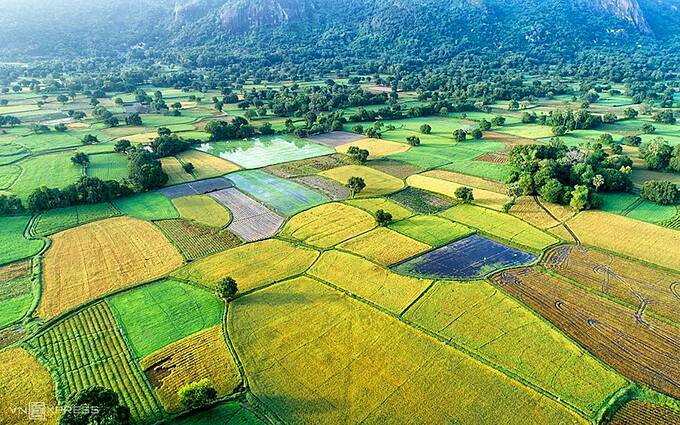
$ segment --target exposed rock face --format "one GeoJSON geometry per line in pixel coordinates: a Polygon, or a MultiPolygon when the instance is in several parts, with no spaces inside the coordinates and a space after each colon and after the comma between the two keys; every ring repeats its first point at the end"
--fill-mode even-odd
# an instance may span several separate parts
{"type": "Polygon", "coordinates": [[[219,18],[223,29],[230,33],[235,34],[262,27],[269,27],[278,26],[303,19],[309,16],[314,10],[313,4],[307,0],[237,0],[233,1],[229,1],[222,6],[219,12],[219,18]]]}
{"type": "Polygon", "coordinates": [[[641,33],[651,35],[653,32],[640,5],[637,0],[579,0],[585,5],[590,6],[602,12],[629,23],[636,27],[641,33]]]}

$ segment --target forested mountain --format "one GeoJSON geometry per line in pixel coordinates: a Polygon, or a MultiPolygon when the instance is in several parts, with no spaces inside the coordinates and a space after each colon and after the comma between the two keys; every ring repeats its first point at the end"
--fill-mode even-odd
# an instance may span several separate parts
{"type": "Polygon", "coordinates": [[[602,75],[615,81],[643,72],[665,77],[676,72],[680,41],[680,0],[256,0],[128,0],[83,2],[78,0],[0,0],[0,52],[7,62],[34,58],[108,57],[124,58],[128,64],[137,61],[173,63],[203,68],[218,68],[247,77],[279,79],[335,72],[374,72],[378,69],[407,70],[437,69],[447,73],[465,73],[466,68],[511,69],[547,73],[553,70],[572,75],[602,75]]]}

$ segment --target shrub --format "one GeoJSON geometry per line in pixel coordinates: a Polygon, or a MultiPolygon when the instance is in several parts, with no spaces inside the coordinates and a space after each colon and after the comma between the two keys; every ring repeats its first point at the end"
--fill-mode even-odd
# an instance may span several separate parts
{"type": "Polygon", "coordinates": [[[456,198],[464,203],[471,203],[474,199],[473,193],[473,189],[469,187],[461,186],[463,187],[459,187],[455,190],[454,195],[456,198]]]}
{"type": "Polygon", "coordinates": [[[236,281],[231,277],[226,277],[220,281],[217,285],[215,292],[217,296],[223,299],[227,300],[231,300],[235,296],[238,291],[238,287],[236,281]]]}
{"type": "Polygon", "coordinates": [[[677,185],[669,181],[659,181],[651,180],[644,183],[641,189],[640,196],[644,199],[654,202],[661,205],[669,205],[674,203],[678,198],[679,191],[677,185]]]}
{"type": "Polygon", "coordinates": [[[385,226],[389,225],[392,221],[393,217],[392,217],[391,213],[385,211],[381,209],[380,209],[375,212],[376,221],[379,226],[385,226]]]}
{"type": "Polygon", "coordinates": [[[188,384],[181,388],[178,392],[180,402],[184,408],[190,410],[202,408],[214,401],[217,397],[217,391],[211,384],[207,378],[199,381],[188,384]]]}

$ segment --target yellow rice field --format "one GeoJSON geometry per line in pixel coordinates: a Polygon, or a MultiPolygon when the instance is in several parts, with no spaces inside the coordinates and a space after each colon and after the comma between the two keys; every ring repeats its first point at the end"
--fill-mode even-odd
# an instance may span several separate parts
{"type": "Polygon", "coordinates": [[[574,231],[584,244],[619,252],[625,255],[670,268],[674,270],[680,270],[680,249],[678,249],[678,231],[614,214],[601,211],[584,211],[568,222],[569,227],[574,231]]]}
{"type": "Polygon", "coordinates": [[[351,254],[337,251],[327,251],[320,256],[319,260],[309,269],[308,274],[330,283],[358,296],[366,299],[396,313],[400,313],[410,304],[432,283],[432,279],[423,279],[396,274],[367,260],[351,254]]]}
{"type": "Polygon", "coordinates": [[[228,327],[237,352],[243,363],[253,394],[285,422],[319,424],[451,423],[470,424],[492,423],[501,424],[586,424],[585,420],[556,402],[500,373],[494,369],[390,317],[307,278],[300,278],[278,284],[235,301],[228,317],[228,327]]]}
{"type": "Polygon", "coordinates": [[[110,292],[161,277],[182,265],[182,258],[175,248],[154,225],[148,222],[126,217],[118,217],[91,223],[56,234],[52,238],[52,244],[45,255],[43,262],[43,293],[37,312],[40,317],[49,318],[110,292]]]}
{"type": "Polygon", "coordinates": [[[140,363],[142,368],[155,386],[158,395],[165,409],[172,413],[182,410],[178,396],[179,389],[188,384],[205,378],[209,379],[211,384],[217,391],[217,396],[222,397],[231,394],[241,381],[238,370],[227,347],[222,330],[222,325],[217,325],[175,342],[142,359],[140,363]]]}
{"type": "Polygon", "coordinates": [[[209,286],[214,286],[222,279],[229,276],[235,279],[241,292],[288,278],[303,273],[318,258],[318,252],[313,250],[295,246],[287,242],[275,239],[270,239],[252,243],[219,253],[192,263],[177,271],[173,276],[182,279],[186,279],[209,286]]]}
{"type": "Polygon", "coordinates": [[[34,402],[44,402],[46,409],[45,421],[39,421],[44,424],[57,424],[58,414],[53,410],[57,405],[55,394],[55,388],[49,373],[28,351],[20,348],[13,348],[0,352],[0,402],[0,422],[4,424],[17,424],[38,423],[39,418],[31,421],[26,412],[14,411],[12,409],[28,409],[29,403],[34,402]]]}
{"type": "Polygon", "coordinates": [[[510,213],[514,216],[530,223],[540,228],[545,229],[556,226],[561,223],[552,217],[530,196],[523,196],[516,199],[516,204],[511,208],[510,213]]]}
{"type": "Polygon", "coordinates": [[[360,197],[367,197],[378,196],[395,192],[400,190],[405,186],[402,180],[379,171],[365,166],[355,165],[347,165],[322,172],[321,175],[328,177],[344,185],[345,185],[350,177],[360,177],[364,179],[366,186],[357,196],[360,197]]]}
{"type": "Polygon", "coordinates": [[[350,251],[377,263],[388,266],[415,256],[431,249],[429,245],[424,244],[390,229],[384,227],[380,227],[369,232],[338,245],[339,249],[350,251]]]}
{"type": "MultiPolygon", "coordinates": [[[[441,194],[455,199],[455,190],[465,185],[420,174],[409,176],[406,181],[409,186],[441,194]]],[[[473,203],[500,211],[502,207],[510,198],[503,194],[473,187],[473,194],[474,198],[473,203]]]]}
{"type": "Polygon", "coordinates": [[[411,148],[408,144],[372,138],[368,138],[345,144],[336,147],[336,151],[340,153],[346,154],[348,150],[351,146],[355,146],[361,149],[369,150],[369,155],[368,159],[374,159],[393,154],[404,152],[411,148]]]}
{"type": "Polygon", "coordinates": [[[290,219],[282,231],[282,236],[294,239],[319,248],[328,248],[346,240],[368,231],[375,227],[375,219],[365,211],[340,203],[331,203],[318,206],[303,212],[290,219]]]}
{"type": "Polygon", "coordinates": [[[394,221],[399,221],[414,215],[411,211],[397,204],[390,200],[383,198],[369,198],[365,199],[352,199],[345,202],[348,204],[360,208],[375,214],[378,210],[382,210],[391,214],[394,221]]]}
{"type": "Polygon", "coordinates": [[[172,202],[182,218],[194,221],[208,226],[220,228],[226,226],[231,220],[231,216],[230,212],[209,195],[193,195],[173,199],[172,202]]]}
{"type": "Polygon", "coordinates": [[[433,170],[422,173],[421,175],[448,181],[471,187],[503,194],[507,192],[504,184],[494,181],[492,181],[481,178],[468,175],[445,170],[433,170]]]}
{"type": "Polygon", "coordinates": [[[195,180],[191,174],[185,172],[183,168],[181,163],[174,157],[165,157],[160,159],[161,165],[163,170],[169,177],[167,185],[174,185],[189,182],[195,180]]]}
{"type": "Polygon", "coordinates": [[[189,150],[182,152],[175,157],[182,163],[192,163],[194,166],[193,176],[197,179],[203,179],[220,176],[230,173],[239,169],[237,165],[225,160],[209,154],[195,150],[189,150]]]}

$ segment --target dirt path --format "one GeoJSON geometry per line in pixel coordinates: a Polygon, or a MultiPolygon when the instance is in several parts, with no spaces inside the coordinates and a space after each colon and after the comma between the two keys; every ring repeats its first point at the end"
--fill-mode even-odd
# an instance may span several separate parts
{"type": "Polygon", "coordinates": [[[552,218],[563,226],[572,237],[577,244],[577,245],[581,245],[581,241],[565,222],[561,222],[558,218],[541,203],[539,198],[537,195],[533,195],[533,198],[536,203],[552,218]]]}

